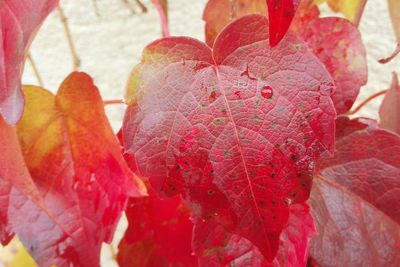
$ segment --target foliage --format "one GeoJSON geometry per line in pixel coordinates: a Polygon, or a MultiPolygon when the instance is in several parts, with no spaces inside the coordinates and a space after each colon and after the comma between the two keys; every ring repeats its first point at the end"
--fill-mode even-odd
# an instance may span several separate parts
{"type": "MultiPolygon", "coordinates": [[[[376,95],[386,94],[379,111],[380,123],[364,118],[349,118],[357,109],[353,105],[368,76],[365,47],[357,27],[366,1],[327,1],[332,10],[343,12],[348,19],[334,17],[322,18],[317,4],[324,1],[302,0],[209,0],[204,10],[205,42],[186,37],[169,37],[167,0],[152,0],[160,16],[164,37],[145,46],[141,61],[133,69],[125,94],[126,112],[121,131],[115,136],[104,112],[104,103],[121,103],[113,100],[103,101],[89,74],[73,72],[61,84],[56,95],[38,86],[21,86],[21,74],[30,43],[43,20],[59,3],[55,0],[22,1],[5,0],[0,3],[1,35],[0,68],[0,241],[7,246],[16,234],[26,249],[17,254],[10,264],[33,264],[27,253],[41,266],[98,266],[102,242],[111,242],[117,224],[124,211],[130,224],[119,245],[116,262],[121,266],[398,266],[400,259],[400,193],[400,89],[395,72],[390,89],[376,95]]],[[[388,0],[397,37],[399,6],[396,1],[388,0]]]]}

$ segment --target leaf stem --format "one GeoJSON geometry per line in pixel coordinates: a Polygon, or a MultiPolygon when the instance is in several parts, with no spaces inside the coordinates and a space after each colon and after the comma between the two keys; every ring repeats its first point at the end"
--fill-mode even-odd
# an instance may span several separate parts
{"type": "Polygon", "coordinates": [[[386,89],[372,95],[366,99],[361,103],[353,110],[346,113],[346,115],[353,115],[358,112],[361,108],[367,104],[372,100],[378,97],[387,93],[389,89],[386,89]]]}
{"type": "Polygon", "coordinates": [[[65,15],[61,5],[59,5],[58,10],[62,23],[67,39],[70,50],[73,60],[73,69],[76,70],[80,67],[81,63],[76,51],[75,47],[70,30],[69,31],[69,26],[67,21],[68,19],[65,15]]]}
{"type": "Polygon", "coordinates": [[[368,0],[360,0],[359,6],[358,7],[357,12],[354,19],[354,23],[356,26],[357,27],[359,26],[362,16],[364,12],[367,1],[368,0]]]}
{"type": "Polygon", "coordinates": [[[389,62],[400,53],[400,43],[399,43],[394,51],[389,57],[385,58],[379,60],[378,62],[382,64],[385,64],[389,62]]]}
{"type": "Polygon", "coordinates": [[[142,13],[146,13],[147,12],[147,8],[143,3],[142,4],[140,0],[135,0],[136,3],[140,8],[142,12],[142,13]]]}
{"type": "Polygon", "coordinates": [[[167,11],[168,7],[167,0],[164,0],[162,5],[161,1],[163,0],[153,0],[152,2],[156,9],[159,15],[161,21],[162,33],[163,37],[169,37],[170,35],[168,24],[168,16],[167,11]]]}
{"type": "Polygon", "coordinates": [[[97,0],[92,0],[92,4],[96,15],[98,18],[101,16],[99,10],[97,2],[97,0]]]}
{"type": "Polygon", "coordinates": [[[109,105],[125,104],[125,102],[124,101],[120,99],[115,99],[117,100],[104,100],[103,102],[104,106],[109,105]]]}

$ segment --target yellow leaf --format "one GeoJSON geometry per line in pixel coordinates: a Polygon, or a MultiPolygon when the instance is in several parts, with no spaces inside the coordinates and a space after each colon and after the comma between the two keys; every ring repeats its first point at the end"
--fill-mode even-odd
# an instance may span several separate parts
{"type": "Polygon", "coordinates": [[[1,248],[0,246],[0,265],[2,264],[6,267],[37,267],[37,265],[33,259],[26,250],[20,241],[16,238],[14,238],[14,239],[10,244],[5,247],[1,248]]]}
{"type": "Polygon", "coordinates": [[[396,37],[398,43],[400,43],[400,1],[398,0],[388,0],[388,6],[391,19],[393,27],[396,37]]]}
{"type": "MultiPolygon", "coordinates": [[[[360,4],[360,0],[314,0],[315,4],[320,4],[324,2],[327,2],[329,6],[333,11],[338,12],[344,14],[346,18],[353,22],[360,4]]],[[[399,0],[395,0],[393,1],[397,1],[399,0]]]]}

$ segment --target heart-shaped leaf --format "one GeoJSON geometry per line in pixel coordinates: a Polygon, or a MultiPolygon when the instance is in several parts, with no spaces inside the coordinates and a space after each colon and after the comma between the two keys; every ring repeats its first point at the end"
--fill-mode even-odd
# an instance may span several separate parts
{"type": "Polygon", "coordinates": [[[144,49],[142,62],[134,69],[127,94],[128,107],[123,126],[123,136],[126,152],[134,158],[132,168],[141,176],[148,177],[157,191],[169,196],[182,193],[197,217],[204,219],[214,218],[229,231],[244,237],[253,243],[270,262],[278,250],[280,233],[288,221],[290,203],[302,203],[308,199],[312,179],[314,163],[322,151],[332,150],[334,142],[334,125],[335,113],[330,97],[334,87],[330,76],[312,53],[308,52],[306,45],[292,34],[288,34],[273,50],[269,44],[268,20],[261,15],[251,15],[237,20],[225,28],[215,42],[213,49],[194,39],[182,37],[166,38],[154,42],[144,49]]]}

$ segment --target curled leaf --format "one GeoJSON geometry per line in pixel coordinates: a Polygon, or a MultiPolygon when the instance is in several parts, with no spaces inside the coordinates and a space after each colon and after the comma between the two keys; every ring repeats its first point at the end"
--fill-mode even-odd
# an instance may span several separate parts
{"type": "Polygon", "coordinates": [[[380,122],[381,127],[392,131],[396,133],[400,134],[400,87],[398,77],[396,73],[393,73],[391,87],[387,93],[386,93],[379,110],[380,122]]]}
{"type": "Polygon", "coordinates": [[[297,8],[299,4],[300,0],[266,0],[268,8],[269,21],[270,39],[270,44],[272,48],[279,43],[285,35],[295,15],[297,8]]]}
{"type": "Polygon", "coordinates": [[[0,25],[1,30],[0,35],[0,114],[8,124],[15,124],[22,116],[24,105],[23,95],[21,89],[21,78],[23,67],[25,57],[30,44],[36,32],[47,16],[58,4],[59,0],[38,0],[34,1],[22,0],[2,0],[0,3],[0,25]]]}

